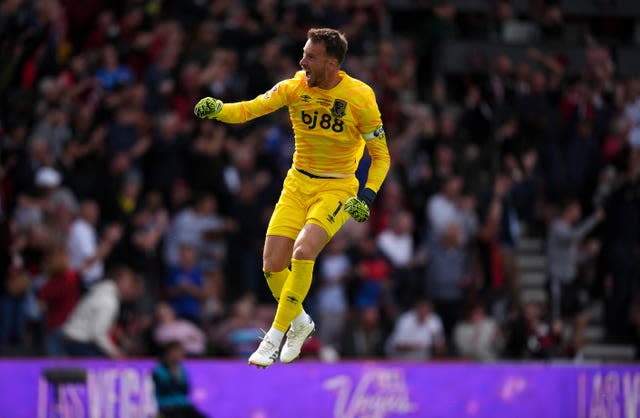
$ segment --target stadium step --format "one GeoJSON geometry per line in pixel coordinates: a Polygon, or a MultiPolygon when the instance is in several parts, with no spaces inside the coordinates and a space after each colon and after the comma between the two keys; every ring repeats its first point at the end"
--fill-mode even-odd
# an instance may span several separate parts
{"type": "Polygon", "coordinates": [[[522,272],[540,271],[544,272],[546,269],[546,256],[540,254],[536,255],[531,254],[523,255],[518,254],[517,259],[517,265],[518,269],[522,272]]]}
{"type": "Polygon", "coordinates": [[[587,344],[582,348],[582,353],[585,360],[609,362],[629,362],[634,360],[636,355],[636,350],[633,345],[623,344],[587,344]]]}
{"type": "Polygon", "coordinates": [[[543,289],[531,288],[526,288],[522,290],[522,301],[526,303],[527,302],[533,302],[546,303],[548,298],[547,292],[543,289]]]}
{"type": "Polygon", "coordinates": [[[605,336],[605,330],[604,326],[598,325],[588,325],[585,331],[585,335],[584,336],[585,342],[595,343],[602,342],[605,336]]]}
{"type": "Polygon", "coordinates": [[[524,237],[519,239],[516,248],[519,253],[532,253],[541,254],[543,251],[544,243],[542,239],[536,238],[524,237]]]}
{"type": "Polygon", "coordinates": [[[546,283],[546,276],[543,272],[535,271],[531,271],[529,272],[525,272],[521,273],[520,278],[520,283],[523,288],[544,288],[546,283]]]}
{"type": "Polygon", "coordinates": [[[587,309],[587,315],[590,323],[602,323],[604,320],[604,303],[599,300],[590,303],[589,307],[587,309]]]}

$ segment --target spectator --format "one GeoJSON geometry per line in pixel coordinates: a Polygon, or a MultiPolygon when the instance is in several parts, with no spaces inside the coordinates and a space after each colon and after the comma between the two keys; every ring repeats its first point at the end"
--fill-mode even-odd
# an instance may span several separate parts
{"type": "Polygon", "coordinates": [[[519,224],[513,202],[514,198],[511,178],[506,173],[500,173],[495,176],[493,187],[484,206],[484,223],[480,229],[478,236],[479,240],[479,249],[482,259],[485,281],[483,288],[484,296],[489,299],[492,306],[492,312],[497,318],[504,319],[507,313],[507,301],[510,300],[514,306],[520,305],[520,289],[517,280],[517,270],[515,266],[515,245],[519,235],[519,224]],[[508,289],[511,295],[505,294],[508,289]]]}
{"type": "Polygon", "coordinates": [[[132,270],[124,266],[118,266],[111,269],[107,276],[108,278],[94,285],[82,298],[62,328],[65,341],[65,351],[72,356],[97,357],[107,356],[113,358],[122,358],[125,354],[111,339],[110,332],[116,321],[121,303],[134,300],[139,297],[141,290],[141,283],[132,270]]]}
{"type": "Polygon", "coordinates": [[[51,215],[51,201],[62,182],[62,178],[59,172],[51,167],[45,166],[38,169],[35,174],[34,183],[34,187],[26,190],[19,195],[17,208],[14,215],[19,228],[23,229],[29,225],[36,223],[40,224],[45,222],[47,215],[51,215]]]}
{"type": "Polygon", "coordinates": [[[395,359],[412,360],[416,361],[429,359],[434,355],[441,355],[445,353],[446,348],[443,324],[439,316],[434,312],[432,303],[425,298],[421,298],[415,303],[414,308],[402,314],[397,320],[393,331],[387,342],[387,351],[389,356],[395,359]]]}
{"type": "Polygon", "coordinates": [[[35,184],[37,170],[43,167],[52,167],[55,163],[55,159],[52,153],[46,138],[32,136],[28,143],[28,152],[22,153],[16,162],[16,166],[13,173],[14,185],[16,191],[27,191],[32,189],[35,184]]]}
{"type": "Polygon", "coordinates": [[[383,325],[381,321],[379,309],[374,306],[359,308],[356,317],[346,325],[342,338],[340,347],[340,352],[344,358],[374,358],[384,356],[384,346],[386,334],[383,325]]]}
{"type": "Polygon", "coordinates": [[[194,356],[199,356],[205,354],[205,344],[206,340],[203,331],[191,322],[186,320],[178,319],[174,311],[169,304],[160,301],[156,308],[156,316],[158,323],[154,331],[154,341],[160,348],[173,341],[179,342],[187,355],[194,356]]]}
{"type": "Polygon", "coordinates": [[[104,90],[112,90],[133,81],[133,74],[130,68],[126,65],[120,64],[117,50],[113,45],[107,44],[102,51],[102,67],[96,72],[96,76],[104,90]]]}
{"type": "Polygon", "coordinates": [[[122,257],[128,265],[140,272],[145,282],[145,288],[153,296],[157,295],[161,283],[158,283],[157,277],[161,275],[160,250],[162,239],[166,232],[169,222],[169,217],[167,211],[163,206],[162,198],[159,193],[151,191],[145,196],[143,206],[131,216],[129,242],[125,246],[122,257]]]}
{"type": "Polygon", "coordinates": [[[261,316],[257,315],[257,307],[255,303],[255,299],[250,295],[246,295],[233,304],[231,314],[220,325],[214,332],[213,339],[214,349],[224,354],[243,358],[251,354],[259,343],[264,332],[260,329],[269,324],[269,320],[263,321],[261,316]]]}
{"type": "Polygon", "coordinates": [[[193,243],[189,242],[184,242],[180,244],[179,258],[178,264],[171,267],[165,282],[165,293],[172,307],[178,316],[191,321],[196,324],[201,324],[200,307],[201,303],[205,296],[203,279],[201,270],[197,265],[197,249],[193,243]]]}
{"type": "Polygon", "coordinates": [[[394,268],[399,269],[407,269],[410,265],[414,251],[413,234],[412,236],[413,226],[413,219],[411,214],[405,210],[394,214],[389,226],[378,235],[376,239],[378,247],[382,252],[391,262],[394,268]]]}
{"type": "Polygon", "coordinates": [[[419,289],[413,269],[414,257],[413,217],[409,211],[401,211],[394,214],[391,220],[390,226],[379,234],[376,239],[377,245],[380,250],[391,263],[392,268],[391,278],[393,285],[395,299],[403,308],[407,308],[413,305],[415,295],[419,289]]]}
{"type": "Polygon", "coordinates": [[[427,208],[427,218],[429,222],[429,227],[432,235],[436,240],[442,235],[445,230],[453,224],[457,226],[461,234],[462,242],[467,243],[471,235],[474,234],[477,228],[477,220],[472,210],[463,204],[464,200],[461,194],[464,183],[460,176],[455,175],[445,179],[442,183],[439,193],[436,194],[429,200],[427,208]]]}
{"type": "Polygon", "coordinates": [[[48,110],[45,116],[36,127],[33,135],[37,137],[41,137],[47,140],[48,146],[56,160],[60,160],[62,157],[64,148],[66,144],[71,138],[71,128],[68,126],[67,115],[60,107],[53,107],[48,110]]]}
{"type": "Polygon", "coordinates": [[[561,320],[549,320],[548,315],[542,303],[535,301],[529,301],[524,304],[519,313],[508,325],[508,334],[505,339],[505,353],[507,357],[516,358],[550,359],[561,357],[563,353],[563,336],[564,328],[561,320]]]}
{"type": "Polygon", "coordinates": [[[99,220],[99,208],[96,202],[92,200],[85,200],[81,204],[79,216],[72,224],[69,233],[67,248],[71,268],[81,276],[83,287],[89,288],[104,276],[104,260],[111,251],[113,247],[122,237],[122,228],[116,224],[110,226],[105,229],[102,242],[98,243],[96,228],[99,220]]]}
{"type": "Polygon", "coordinates": [[[108,222],[116,222],[126,225],[138,208],[140,204],[141,195],[143,188],[142,177],[137,171],[132,169],[123,176],[122,181],[118,181],[118,185],[113,194],[109,193],[105,198],[101,208],[101,218],[108,222]]]}
{"type": "MultiPolygon", "coordinates": [[[[446,1],[438,1],[433,10],[433,15],[423,22],[416,34],[417,51],[419,59],[418,64],[418,85],[423,86],[428,85],[434,74],[434,69],[433,63],[439,61],[440,49],[442,43],[457,36],[457,29],[454,23],[456,12],[456,8],[452,2],[446,1]]],[[[419,97],[425,98],[424,91],[418,91],[419,97]]]]}
{"type": "Polygon", "coordinates": [[[559,217],[551,223],[548,239],[547,248],[552,318],[571,318],[574,322],[573,350],[577,353],[582,347],[583,337],[587,322],[586,311],[588,293],[579,277],[579,264],[589,257],[597,255],[599,248],[599,242],[591,241],[585,251],[581,251],[580,246],[587,235],[604,217],[604,212],[599,210],[580,223],[577,222],[581,219],[581,210],[579,202],[575,200],[568,200],[562,207],[559,217]]]}
{"type": "Polygon", "coordinates": [[[455,328],[453,334],[453,341],[458,355],[468,359],[483,361],[490,361],[498,358],[501,343],[500,338],[500,332],[497,323],[491,318],[486,316],[484,307],[480,304],[475,304],[469,309],[469,313],[466,319],[458,323],[455,328]]]}
{"type": "Polygon", "coordinates": [[[10,344],[17,346],[21,346],[24,338],[26,325],[25,300],[26,294],[30,287],[31,283],[30,278],[26,270],[13,268],[9,273],[7,277],[4,292],[0,301],[1,316],[0,321],[0,349],[4,351],[10,344]]]}
{"type": "Polygon", "coordinates": [[[387,260],[377,248],[374,240],[370,238],[366,238],[358,243],[354,261],[355,275],[357,282],[357,288],[355,298],[355,303],[357,307],[362,308],[373,306],[390,305],[390,294],[391,284],[390,280],[391,266],[387,260]]]}
{"type": "Polygon", "coordinates": [[[205,194],[201,194],[197,199],[193,207],[188,207],[179,212],[172,220],[170,226],[165,235],[165,246],[164,258],[167,265],[176,265],[179,261],[179,253],[180,243],[187,242],[191,243],[198,255],[206,250],[208,237],[217,237],[224,229],[224,224],[221,218],[216,214],[217,210],[217,201],[213,195],[205,194]]]}
{"type": "Polygon", "coordinates": [[[165,114],[158,118],[158,126],[152,138],[153,142],[147,156],[147,177],[149,181],[149,186],[153,189],[161,191],[164,195],[168,194],[172,182],[178,178],[183,178],[185,173],[184,162],[186,154],[186,142],[180,131],[181,127],[180,120],[175,112],[165,114]]]}
{"type": "Polygon", "coordinates": [[[328,245],[323,255],[318,261],[318,273],[320,281],[320,286],[316,293],[315,299],[318,313],[316,317],[318,321],[318,332],[319,338],[324,344],[338,347],[344,329],[348,307],[348,303],[346,291],[346,282],[352,272],[352,266],[351,261],[345,252],[347,245],[344,234],[337,234],[328,245]]]}
{"type": "Polygon", "coordinates": [[[430,238],[427,248],[426,287],[426,292],[433,300],[436,310],[443,320],[445,335],[450,336],[454,325],[458,321],[465,297],[465,289],[470,283],[469,257],[467,251],[463,245],[462,231],[458,225],[452,224],[446,228],[438,239],[430,238]]]}
{"type": "Polygon", "coordinates": [[[159,411],[163,418],[205,418],[193,405],[189,397],[190,388],[187,371],[183,364],[185,351],[181,343],[177,341],[168,343],[164,346],[161,361],[153,370],[152,375],[154,386],[154,390],[159,411]]]}
{"type": "Polygon", "coordinates": [[[629,137],[629,141],[632,147],[636,149],[640,148],[640,78],[635,78],[631,81],[630,96],[628,102],[624,110],[624,115],[630,128],[629,137]]]}
{"type": "Polygon", "coordinates": [[[607,200],[605,205],[607,217],[604,227],[603,255],[606,273],[604,278],[605,318],[608,336],[615,341],[623,341],[628,340],[628,312],[633,295],[638,287],[638,279],[640,272],[640,266],[638,254],[638,242],[640,242],[640,201],[638,197],[640,193],[640,155],[637,151],[628,156],[628,165],[620,183],[607,200]]]}
{"type": "Polygon", "coordinates": [[[62,326],[66,322],[79,300],[81,284],[79,278],[75,272],[69,268],[69,261],[66,249],[56,248],[49,252],[46,261],[46,281],[37,293],[42,308],[46,314],[46,337],[45,342],[47,356],[61,356],[65,355],[62,326]]]}

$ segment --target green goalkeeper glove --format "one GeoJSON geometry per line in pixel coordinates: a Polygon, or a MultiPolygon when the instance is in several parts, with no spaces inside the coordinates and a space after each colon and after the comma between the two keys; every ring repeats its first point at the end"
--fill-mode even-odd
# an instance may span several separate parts
{"type": "Polygon", "coordinates": [[[358,197],[352,197],[347,200],[345,204],[344,209],[352,218],[358,222],[365,222],[370,217],[370,207],[376,196],[376,192],[366,187],[359,195],[358,197]]]}
{"type": "Polygon", "coordinates": [[[210,97],[206,97],[198,101],[194,108],[194,114],[199,118],[215,118],[219,114],[221,110],[223,105],[223,101],[210,97]]]}

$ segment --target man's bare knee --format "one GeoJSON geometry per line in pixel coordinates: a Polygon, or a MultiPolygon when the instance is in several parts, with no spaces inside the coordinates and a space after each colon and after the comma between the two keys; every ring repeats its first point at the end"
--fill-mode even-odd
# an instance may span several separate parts
{"type": "Polygon", "coordinates": [[[292,258],[299,260],[315,260],[322,249],[328,240],[327,232],[319,226],[314,224],[306,224],[294,244],[293,249],[292,258]]]}
{"type": "Polygon", "coordinates": [[[290,260],[284,257],[270,256],[263,256],[263,270],[267,272],[278,272],[282,271],[288,267],[290,260]]]}
{"type": "Polygon", "coordinates": [[[293,258],[297,260],[313,260],[317,257],[317,252],[310,249],[308,246],[304,245],[299,245],[294,248],[293,253],[293,258]]]}
{"type": "Polygon", "coordinates": [[[294,241],[290,238],[278,236],[266,236],[265,246],[263,252],[263,270],[269,272],[281,272],[289,266],[294,241]]]}

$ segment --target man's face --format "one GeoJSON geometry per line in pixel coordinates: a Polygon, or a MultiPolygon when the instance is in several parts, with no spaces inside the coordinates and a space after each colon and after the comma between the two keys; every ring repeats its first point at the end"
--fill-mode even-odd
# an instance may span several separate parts
{"type": "Polygon", "coordinates": [[[143,290],[141,284],[137,281],[132,272],[126,271],[127,272],[122,272],[120,277],[118,277],[117,282],[120,298],[123,302],[128,302],[136,300],[141,294],[143,290]]]}
{"type": "Polygon", "coordinates": [[[97,204],[93,201],[88,201],[83,204],[82,209],[82,214],[86,221],[95,226],[98,222],[100,214],[99,208],[97,204]]]}
{"type": "Polygon", "coordinates": [[[325,45],[321,42],[315,43],[308,39],[303,49],[303,56],[299,63],[302,68],[306,73],[307,84],[310,87],[322,86],[329,78],[331,71],[335,71],[336,67],[336,59],[327,55],[325,45]]]}
{"type": "Polygon", "coordinates": [[[432,307],[430,303],[426,301],[420,301],[416,306],[416,311],[415,309],[416,315],[417,317],[420,322],[424,322],[427,318],[432,312],[432,307]]]}

